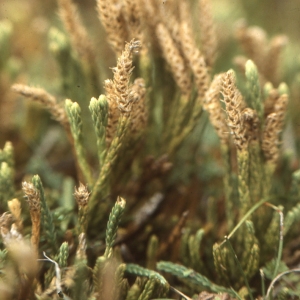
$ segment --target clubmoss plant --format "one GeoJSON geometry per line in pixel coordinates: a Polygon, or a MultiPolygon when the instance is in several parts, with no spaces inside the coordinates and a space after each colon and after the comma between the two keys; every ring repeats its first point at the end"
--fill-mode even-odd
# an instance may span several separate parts
{"type": "MultiPolygon", "coordinates": [[[[219,0],[225,7],[214,7],[213,1],[98,0],[91,6],[82,7],[71,0],[57,0],[60,23],[48,17],[47,22],[37,18],[36,22],[47,27],[40,35],[41,42],[48,44],[51,62],[42,67],[52,80],[47,79],[45,74],[36,75],[38,66],[21,72],[14,85],[11,81],[13,57],[19,50],[10,55],[7,47],[16,47],[14,39],[23,41],[10,22],[0,22],[0,123],[5,138],[1,137],[0,164],[0,299],[75,299],[104,300],[197,299],[291,299],[300,293],[298,245],[300,215],[299,134],[292,109],[298,112],[300,62],[281,68],[284,46],[290,47],[286,36],[275,34],[269,37],[266,30],[258,26],[248,26],[244,19],[233,24],[230,9],[241,15],[238,5],[219,0]],[[12,111],[19,127],[12,129],[2,119],[3,111],[12,111]],[[2,99],[11,85],[15,99],[17,110],[10,107],[2,99]],[[32,172],[33,161],[37,162],[37,172],[32,172]],[[23,96],[34,101],[24,104],[23,96]],[[245,55],[235,56],[241,50],[245,55]]],[[[299,45],[291,40],[293,54],[299,45]]]]}

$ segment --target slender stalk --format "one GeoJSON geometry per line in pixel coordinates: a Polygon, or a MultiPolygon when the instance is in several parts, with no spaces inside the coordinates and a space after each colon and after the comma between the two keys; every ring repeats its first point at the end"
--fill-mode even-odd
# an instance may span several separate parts
{"type": "Polygon", "coordinates": [[[275,267],[274,269],[272,278],[276,278],[275,277],[277,274],[280,262],[282,257],[283,245],[283,234],[284,220],[284,216],[282,211],[280,208],[273,205],[269,203],[266,203],[266,205],[272,208],[279,213],[280,219],[280,236],[279,241],[278,250],[275,267]]]}
{"type": "Polygon", "coordinates": [[[300,272],[300,268],[296,268],[294,269],[293,269],[283,272],[279,274],[274,278],[270,284],[268,289],[267,292],[267,293],[264,299],[265,300],[269,299],[271,291],[272,290],[275,283],[277,281],[282,277],[285,275],[295,272],[300,272]]]}
{"type": "Polygon", "coordinates": [[[262,296],[264,300],[265,298],[266,293],[265,288],[264,273],[262,269],[260,269],[261,280],[262,292],[262,296]]]}
{"type": "MultiPolygon", "coordinates": [[[[227,237],[227,239],[230,239],[233,235],[239,228],[248,218],[249,216],[263,204],[267,201],[266,199],[262,199],[262,200],[258,202],[253,206],[251,208],[244,216],[239,222],[233,229],[227,237]]],[[[225,240],[219,245],[221,246],[225,241],[225,240]]]]}
{"type": "Polygon", "coordinates": [[[228,237],[226,236],[225,235],[225,240],[227,243],[231,252],[232,252],[234,256],[234,260],[236,261],[238,268],[239,268],[242,275],[244,279],[246,286],[248,290],[249,294],[251,300],[254,300],[249,283],[246,276],[245,272],[243,270],[241,265],[233,248],[230,242],[228,237]]]}

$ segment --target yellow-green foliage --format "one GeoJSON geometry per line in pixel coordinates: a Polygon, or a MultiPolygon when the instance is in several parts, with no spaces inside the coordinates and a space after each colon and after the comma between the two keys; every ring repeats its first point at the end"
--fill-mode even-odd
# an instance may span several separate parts
{"type": "Polygon", "coordinates": [[[291,299],[300,293],[297,244],[299,239],[300,205],[299,157],[300,151],[299,99],[300,95],[299,18],[286,15],[298,9],[291,1],[129,0],[98,0],[75,4],[72,0],[42,1],[3,1],[0,11],[0,259],[0,299],[91,299],[134,300],[182,298],[213,299],[291,299]]]}

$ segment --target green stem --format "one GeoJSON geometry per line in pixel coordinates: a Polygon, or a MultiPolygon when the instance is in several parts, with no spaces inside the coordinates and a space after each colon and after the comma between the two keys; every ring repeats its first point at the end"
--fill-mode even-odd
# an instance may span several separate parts
{"type": "Polygon", "coordinates": [[[234,260],[236,261],[238,268],[239,268],[242,275],[244,279],[246,286],[248,290],[249,294],[251,300],[254,300],[249,284],[249,283],[245,274],[240,263],[234,250],[230,242],[228,237],[226,236],[225,235],[225,240],[227,243],[231,252],[232,252],[234,256],[234,260]]]}
{"type": "MultiPolygon", "coordinates": [[[[251,208],[243,217],[230,233],[227,237],[227,239],[230,239],[233,235],[238,229],[248,218],[251,214],[263,204],[268,200],[266,199],[262,199],[253,206],[251,208]]],[[[220,246],[225,242],[223,241],[220,246]]]]}
{"type": "Polygon", "coordinates": [[[262,298],[265,299],[265,287],[264,274],[262,269],[260,269],[261,280],[262,292],[262,298]]]}
{"type": "Polygon", "coordinates": [[[282,211],[280,208],[273,205],[269,203],[266,203],[267,206],[269,206],[279,213],[280,219],[280,236],[279,241],[278,250],[275,267],[274,269],[272,278],[274,279],[278,272],[280,262],[282,257],[283,245],[283,232],[284,220],[284,216],[282,211]]]}

